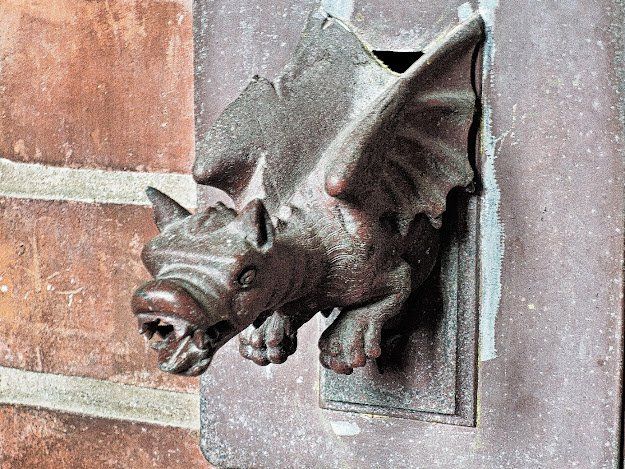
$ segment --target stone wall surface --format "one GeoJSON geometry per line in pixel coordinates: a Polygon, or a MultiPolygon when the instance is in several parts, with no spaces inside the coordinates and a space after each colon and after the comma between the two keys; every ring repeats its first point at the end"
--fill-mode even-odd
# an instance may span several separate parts
{"type": "MultiPolygon", "coordinates": [[[[196,189],[190,177],[194,140],[192,0],[0,0],[0,468],[208,468],[199,448],[199,380],[165,375],[157,370],[155,357],[140,338],[129,308],[130,293],[148,277],[139,260],[140,247],[155,233],[144,188],[151,184],[193,209],[196,189]]],[[[486,21],[481,162],[483,197],[480,204],[480,349],[477,427],[412,426],[412,422],[336,412],[339,424],[359,423],[358,435],[340,436],[328,423],[325,428],[337,441],[318,453],[310,429],[327,421],[301,418],[306,431],[290,439],[283,426],[274,434],[268,430],[267,409],[281,417],[291,410],[243,395],[245,387],[232,391],[236,376],[259,395],[271,396],[287,378],[299,386],[300,373],[253,368],[271,387],[261,385],[236,354],[238,375],[218,375],[225,385],[216,387],[209,372],[204,378],[212,393],[227,389],[233,404],[223,409],[229,419],[232,408],[253,408],[249,419],[231,419],[221,427],[245,457],[258,448],[258,435],[267,439],[258,455],[289,462],[268,467],[328,467],[334,460],[349,461],[337,467],[402,467],[393,460],[410,457],[422,467],[617,467],[622,455],[623,277],[623,2],[619,0],[531,2],[475,0],[486,21]],[[352,455],[375,454],[364,463],[352,455]]],[[[318,0],[205,0],[207,30],[199,38],[205,66],[197,69],[198,119],[200,134],[257,73],[272,79],[287,61],[309,11],[318,2],[348,22],[377,50],[401,49],[409,38],[434,39],[411,25],[416,17],[424,24],[446,24],[466,1],[318,0]]],[[[315,342],[301,338],[298,369],[318,380],[315,342]]],[[[278,396],[297,410],[297,393],[278,396]]]]}
{"type": "Polygon", "coordinates": [[[149,184],[165,189],[175,187],[180,200],[188,206],[195,203],[195,190],[189,175],[193,154],[193,56],[191,0],[1,0],[0,5],[0,467],[76,468],[101,467],[206,467],[206,463],[198,448],[198,380],[171,376],[156,370],[155,358],[136,330],[129,306],[130,292],[148,278],[139,258],[143,243],[156,233],[143,189],[149,184]]]}

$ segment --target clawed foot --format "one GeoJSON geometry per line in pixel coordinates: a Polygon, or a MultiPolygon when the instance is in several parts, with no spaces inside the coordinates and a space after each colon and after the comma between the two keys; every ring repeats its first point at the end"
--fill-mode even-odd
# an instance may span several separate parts
{"type": "Polygon", "coordinates": [[[340,317],[323,332],[319,342],[321,364],[325,367],[341,374],[351,374],[354,368],[365,366],[367,359],[375,359],[381,355],[381,338],[382,324],[365,317],[340,317]]]}
{"type": "Polygon", "coordinates": [[[277,364],[284,363],[290,355],[294,353],[297,347],[297,330],[293,327],[289,318],[278,313],[275,313],[258,328],[250,326],[242,332],[239,337],[240,341],[240,354],[245,358],[251,360],[258,365],[265,366],[271,363],[277,364]]]}

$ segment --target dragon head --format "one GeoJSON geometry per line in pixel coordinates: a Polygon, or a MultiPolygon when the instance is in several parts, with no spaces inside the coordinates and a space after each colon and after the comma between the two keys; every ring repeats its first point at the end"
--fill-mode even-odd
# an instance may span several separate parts
{"type": "Polygon", "coordinates": [[[261,200],[254,200],[238,213],[222,204],[192,214],[172,199],[152,187],[147,192],[154,208],[154,217],[160,233],[144,247],[141,259],[154,278],[137,289],[132,298],[132,310],[138,320],[140,331],[151,343],[151,347],[157,351],[160,370],[192,376],[201,374],[208,367],[215,352],[229,340],[255,321],[262,321],[285,295],[287,270],[283,268],[284,259],[276,255],[274,243],[275,229],[270,217],[261,200]]]}

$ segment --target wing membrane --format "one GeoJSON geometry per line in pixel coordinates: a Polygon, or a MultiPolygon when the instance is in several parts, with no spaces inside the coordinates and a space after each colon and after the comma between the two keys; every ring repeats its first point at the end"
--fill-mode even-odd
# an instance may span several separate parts
{"type": "Polygon", "coordinates": [[[414,64],[375,102],[361,119],[350,124],[333,143],[333,151],[327,153],[326,189],[330,195],[350,200],[369,210],[394,213],[403,229],[418,213],[425,213],[435,226],[439,226],[441,217],[445,210],[447,194],[454,188],[466,186],[472,182],[474,175],[469,156],[471,140],[470,130],[475,117],[477,97],[473,75],[475,52],[483,33],[482,19],[475,15],[426,48],[422,57],[414,64]]]}

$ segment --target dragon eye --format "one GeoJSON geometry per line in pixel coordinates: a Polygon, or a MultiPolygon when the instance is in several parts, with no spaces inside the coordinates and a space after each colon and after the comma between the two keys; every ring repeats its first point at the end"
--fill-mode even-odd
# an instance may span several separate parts
{"type": "Polygon", "coordinates": [[[249,286],[254,280],[256,276],[257,271],[255,267],[248,267],[242,271],[238,278],[238,283],[242,286],[249,286]]]}

